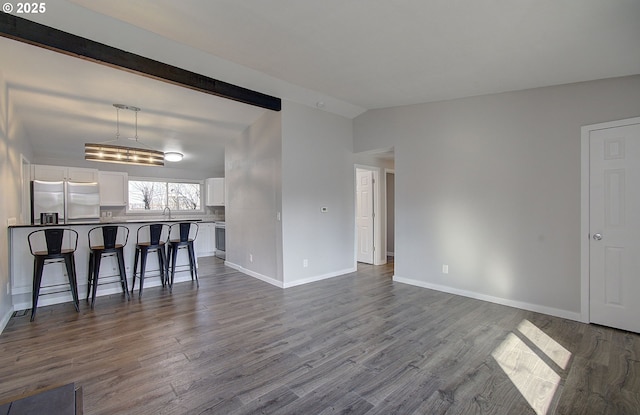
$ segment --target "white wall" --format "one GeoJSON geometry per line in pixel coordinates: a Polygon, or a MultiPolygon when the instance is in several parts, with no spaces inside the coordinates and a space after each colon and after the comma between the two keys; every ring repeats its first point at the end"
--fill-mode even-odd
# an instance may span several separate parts
{"type": "Polygon", "coordinates": [[[276,214],[281,211],[281,163],[282,145],[281,113],[268,111],[234,141],[227,145],[225,154],[226,202],[226,260],[228,264],[249,274],[267,281],[275,285],[282,286],[282,228],[276,214]]]}
{"type": "MultiPolygon", "coordinates": [[[[21,154],[28,158],[31,156],[31,150],[27,144],[23,129],[14,122],[8,89],[0,71],[0,193],[2,197],[0,203],[0,332],[4,328],[10,317],[13,310],[11,298],[6,287],[10,281],[8,253],[9,247],[7,222],[8,218],[15,218],[19,221],[21,210],[21,154]]],[[[26,241],[14,241],[14,243],[26,243],[26,241]]]]}
{"type": "Polygon", "coordinates": [[[283,101],[282,118],[282,192],[283,266],[285,287],[343,274],[355,270],[354,247],[355,214],[354,209],[354,182],[352,130],[352,120],[287,101],[283,101]],[[321,207],[328,207],[328,212],[322,214],[321,207]],[[303,259],[308,259],[308,267],[303,266],[303,259]]]}
{"type": "Polygon", "coordinates": [[[396,222],[395,279],[402,281],[576,319],[580,317],[580,126],[640,115],[640,76],[634,76],[417,105],[368,111],[354,120],[354,150],[358,152],[391,147],[395,149],[395,180],[396,222]],[[449,264],[449,274],[442,274],[442,264],[449,264]]]}

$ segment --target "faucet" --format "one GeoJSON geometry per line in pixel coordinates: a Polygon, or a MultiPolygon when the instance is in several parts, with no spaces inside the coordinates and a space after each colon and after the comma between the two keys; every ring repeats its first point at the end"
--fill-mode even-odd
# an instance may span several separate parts
{"type": "Polygon", "coordinates": [[[168,219],[171,220],[171,210],[168,206],[163,209],[163,211],[162,216],[164,217],[167,210],[168,210],[169,214],[168,212],[168,219]]]}

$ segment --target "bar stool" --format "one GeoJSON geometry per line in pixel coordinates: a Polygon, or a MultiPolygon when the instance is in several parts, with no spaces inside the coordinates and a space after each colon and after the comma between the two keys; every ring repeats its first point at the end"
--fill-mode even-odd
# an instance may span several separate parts
{"type": "Polygon", "coordinates": [[[124,226],[109,225],[107,226],[99,226],[91,229],[88,234],[90,252],[89,263],[87,299],[92,295],[91,308],[94,308],[100,270],[101,260],[103,256],[116,256],[118,262],[119,274],[104,277],[112,277],[119,276],[119,280],[102,282],[100,285],[118,282],[121,283],[123,291],[126,295],[127,299],[130,299],[128,288],[124,259],[124,247],[128,241],[129,229],[124,226]]]}
{"type": "MultiPolygon", "coordinates": [[[[77,248],[78,233],[74,230],[66,228],[53,228],[33,231],[28,236],[28,242],[31,253],[34,257],[34,265],[32,295],[32,308],[30,321],[34,320],[36,312],[37,304],[41,288],[58,287],[67,284],[53,284],[42,287],[42,276],[45,264],[64,262],[66,267],[68,282],[76,311],[79,312],[79,307],[75,263],[74,254],[77,248]]],[[[69,290],[49,292],[45,294],[53,294],[69,290]]]]}
{"type": "Polygon", "coordinates": [[[189,268],[191,275],[191,279],[196,281],[198,288],[199,286],[197,272],[197,268],[194,247],[194,240],[196,239],[198,231],[198,225],[194,222],[181,222],[171,225],[168,246],[168,250],[167,275],[170,276],[169,284],[170,290],[173,286],[176,264],[177,254],[179,249],[187,248],[189,260],[189,268]],[[168,272],[169,264],[171,264],[171,273],[168,272]]]}
{"type": "Polygon", "coordinates": [[[140,272],[139,277],[140,281],[139,298],[141,298],[145,276],[147,256],[149,252],[157,252],[159,271],[163,288],[167,281],[165,270],[167,262],[165,249],[169,236],[170,227],[166,224],[157,223],[155,224],[144,225],[138,228],[134,264],[134,270],[131,293],[133,294],[135,287],[135,281],[137,276],[138,264],[140,258],[140,272]]]}

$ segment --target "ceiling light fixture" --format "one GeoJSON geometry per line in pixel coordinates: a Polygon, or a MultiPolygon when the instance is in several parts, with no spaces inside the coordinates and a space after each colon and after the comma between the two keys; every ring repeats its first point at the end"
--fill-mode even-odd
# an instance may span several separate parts
{"type": "Polygon", "coordinates": [[[164,158],[166,161],[173,162],[178,162],[182,160],[183,158],[183,154],[178,152],[165,152],[164,154],[164,158]]]}
{"type": "Polygon", "coordinates": [[[137,115],[141,108],[120,104],[112,104],[116,108],[117,128],[115,140],[111,140],[103,143],[85,143],[85,160],[124,164],[128,164],[148,166],[164,166],[165,153],[152,149],[139,141],[137,129],[137,115]],[[120,135],[119,130],[119,109],[134,111],[135,115],[135,140],[137,144],[147,147],[147,148],[124,146],[109,143],[115,143],[119,142],[120,135]]]}

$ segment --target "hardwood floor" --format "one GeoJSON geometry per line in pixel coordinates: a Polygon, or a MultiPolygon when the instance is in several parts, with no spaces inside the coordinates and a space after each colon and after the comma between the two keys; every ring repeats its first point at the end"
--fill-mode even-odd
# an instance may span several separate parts
{"type": "Polygon", "coordinates": [[[136,295],[128,302],[121,296],[101,297],[93,310],[83,301],[77,314],[71,303],[39,308],[35,322],[30,323],[28,310],[13,317],[0,337],[0,404],[16,397],[72,382],[83,387],[85,414],[368,414],[640,414],[640,335],[576,322],[392,282],[392,265],[377,267],[360,265],[357,273],[283,290],[225,267],[217,257],[201,260],[199,289],[192,283],[175,284],[172,294],[160,287],[146,288],[140,301],[136,295]]]}

